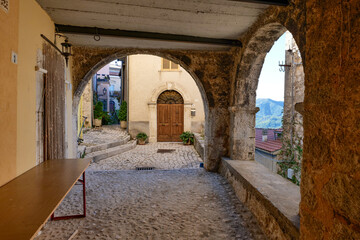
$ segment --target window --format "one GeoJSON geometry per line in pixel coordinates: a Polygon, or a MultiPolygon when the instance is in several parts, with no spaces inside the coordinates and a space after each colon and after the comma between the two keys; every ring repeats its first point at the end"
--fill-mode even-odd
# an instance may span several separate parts
{"type": "Polygon", "coordinates": [[[175,71],[179,70],[179,65],[175,63],[174,63],[169,60],[163,58],[162,61],[162,70],[171,71],[175,71]]]}

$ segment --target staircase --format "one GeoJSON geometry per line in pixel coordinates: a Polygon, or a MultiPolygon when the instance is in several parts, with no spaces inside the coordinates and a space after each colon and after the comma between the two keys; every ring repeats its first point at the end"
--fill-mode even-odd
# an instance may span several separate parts
{"type": "Polygon", "coordinates": [[[85,158],[89,158],[94,162],[96,163],[104,159],[120,154],[135,148],[136,146],[136,141],[134,140],[130,140],[130,136],[127,136],[127,137],[119,141],[118,141],[107,143],[102,144],[91,147],[87,147],[85,150],[85,158]]]}

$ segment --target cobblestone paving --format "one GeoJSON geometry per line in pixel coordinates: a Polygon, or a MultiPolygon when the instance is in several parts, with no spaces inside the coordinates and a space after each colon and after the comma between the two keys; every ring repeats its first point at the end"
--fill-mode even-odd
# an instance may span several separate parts
{"type": "Polygon", "coordinates": [[[195,150],[193,146],[185,145],[181,143],[149,143],[145,145],[137,145],[136,148],[122,154],[102,160],[97,163],[92,163],[88,170],[131,170],[137,167],[155,167],[155,169],[180,169],[199,168],[200,162],[202,161],[198,154],[195,150]],[[168,153],[158,153],[158,149],[170,149],[175,151],[168,153]]]}
{"type": "MultiPolygon", "coordinates": [[[[167,239],[212,239],[216,240],[235,239],[265,239],[255,219],[245,206],[240,203],[227,181],[219,174],[207,172],[203,169],[186,169],[165,171],[160,170],[148,171],[91,171],[87,173],[87,218],[48,222],[36,240],[51,239],[68,239],[77,229],[78,232],[74,239],[167,239]]],[[[75,213],[81,209],[81,187],[76,185],[60,206],[56,213],[58,215],[75,213]]]]}
{"type": "Polygon", "coordinates": [[[106,125],[98,128],[86,129],[84,130],[83,139],[84,140],[82,144],[81,145],[89,147],[89,146],[93,146],[106,143],[118,141],[123,139],[128,135],[126,131],[126,130],[120,128],[120,125],[106,125]]]}

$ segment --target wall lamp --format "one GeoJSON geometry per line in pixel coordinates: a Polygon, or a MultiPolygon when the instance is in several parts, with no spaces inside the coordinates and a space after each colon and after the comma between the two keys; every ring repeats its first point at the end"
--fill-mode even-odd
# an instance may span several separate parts
{"type": "Polygon", "coordinates": [[[41,33],[41,37],[45,40],[53,47],[63,56],[65,57],[66,65],[67,67],[68,65],[68,60],[69,58],[72,54],[72,44],[69,43],[68,38],[68,37],[61,34],[56,33],[54,43],[50,41],[47,37],[42,34],[41,33]],[[65,40],[62,44],[61,42],[62,50],[60,50],[56,45],[56,37],[61,37],[65,38],[65,40]]]}

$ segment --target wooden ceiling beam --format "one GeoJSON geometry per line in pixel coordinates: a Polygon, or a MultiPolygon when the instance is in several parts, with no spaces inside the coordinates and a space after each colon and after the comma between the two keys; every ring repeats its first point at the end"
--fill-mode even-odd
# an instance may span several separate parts
{"type": "Polygon", "coordinates": [[[149,32],[135,31],[124,30],[114,29],[108,29],[92,27],[86,27],[55,24],[56,32],[66,34],[66,33],[70,34],[91,35],[96,36],[100,36],[121,37],[151,40],[180,42],[201,44],[218,45],[233,47],[242,47],[242,42],[238,40],[232,39],[223,39],[200,37],[184,35],[169,34],[149,32]]]}

